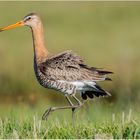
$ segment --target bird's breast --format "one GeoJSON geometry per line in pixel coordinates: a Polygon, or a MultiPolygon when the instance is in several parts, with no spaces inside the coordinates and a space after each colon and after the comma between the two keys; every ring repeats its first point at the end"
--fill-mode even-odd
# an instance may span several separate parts
{"type": "Polygon", "coordinates": [[[42,84],[42,86],[47,88],[47,78],[40,70],[35,60],[34,62],[34,70],[37,80],[40,84],[41,86],[42,84]]]}

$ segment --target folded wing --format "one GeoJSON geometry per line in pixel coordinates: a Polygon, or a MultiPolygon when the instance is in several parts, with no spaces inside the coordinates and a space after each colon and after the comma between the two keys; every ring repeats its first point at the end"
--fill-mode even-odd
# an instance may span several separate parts
{"type": "Polygon", "coordinates": [[[41,72],[45,75],[49,77],[50,79],[55,80],[72,81],[97,81],[112,80],[105,75],[110,74],[113,72],[105,71],[101,70],[94,67],[90,67],[86,65],[82,59],[77,55],[71,51],[66,51],[57,55],[52,56],[43,63],[41,63],[39,67],[41,72]]]}

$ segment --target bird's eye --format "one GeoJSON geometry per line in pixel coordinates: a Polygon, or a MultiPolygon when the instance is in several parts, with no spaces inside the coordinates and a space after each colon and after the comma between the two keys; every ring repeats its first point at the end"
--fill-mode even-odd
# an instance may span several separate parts
{"type": "Polygon", "coordinates": [[[32,18],[30,17],[29,16],[27,20],[30,20],[32,18]]]}

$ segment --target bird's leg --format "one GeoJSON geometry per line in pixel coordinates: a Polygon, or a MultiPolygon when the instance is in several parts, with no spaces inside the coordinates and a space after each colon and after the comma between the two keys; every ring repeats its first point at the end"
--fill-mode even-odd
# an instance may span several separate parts
{"type": "MultiPolygon", "coordinates": [[[[80,101],[80,100],[77,99],[75,95],[72,95],[73,98],[77,101],[78,105],[78,107],[81,107],[83,105],[80,101]]],[[[75,109],[77,108],[72,108],[72,123],[74,127],[74,117],[75,109]]]]}
{"type": "Polygon", "coordinates": [[[65,95],[66,98],[69,104],[69,105],[74,106],[72,102],[69,98],[68,95],[65,95]]]}
{"type": "Polygon", "coordinates": [[[80,108],[83,104],[75,95],[73,95],[71,96],[77,101],[77,102],[80,108]]]}
{"type": "MultiPolygon", "coordinates": [[[[50,108],[46,110],[42,117],[43,120],[48,119],[46,117],[48,116],[51,111],[53,111],[51,107],[50,108]]],[[[73,107],[73,104],[69,98],[68,97],[66,93],[65,96],[67,100],[71,107],[72,105],[73,107]]]]}
{"type": "MultiPolygon", "coordinates": [[[[74,113],[76,108],[72,108],[72,124],[74,127],[74,113]]],[[[71,106],[75,106],[73,104],[67,95],[65,95],[68,102],[71,106]]]]}
{"type": "Polygon", "coordinates": [[[47,110],[45,112],[42,117],[43,120],[47,120],[48,117],[51,112],[62,109],[67,109],[78,108],[80,106],[74,106],[76,105],[73,106],[69,105],[71,106],[58,107],[51,107],[47,110]]]}
{"type": "Polygon", "coordinates": [[[67,109],[78,108],[80,106],[65,106],[63,107],[51,107],[47,110],[45,112],[42,117],[43,120],[47,120],[47,118],[51,112],[62,109],[67,109]]]}
{"type": "Polygon", "coordinates": [[[78,103],[78,105],[73,105],[73,104],[67,95],[66,94],[66,98],[70,105],[71,106],[57,107],[51,107],[47,110],[45,112],[42,117],[43,120],[47,120],[48,117],[50,113],[56,110],[65,109],[72,109],[72,113],[73,121],[74,123],[74,113],[75,109],[81,107],[82,105],[82,104],[73,94],[72,96],[78,103]]]}

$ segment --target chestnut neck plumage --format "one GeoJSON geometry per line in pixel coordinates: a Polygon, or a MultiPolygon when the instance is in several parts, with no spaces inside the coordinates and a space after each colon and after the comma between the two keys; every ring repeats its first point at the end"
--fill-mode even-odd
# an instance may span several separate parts
{"type": "Polygon", "coordinates": [[[43,30],[43,26],[41,22],[39,23],[35,26],[33,26],[31,27],[32,31],[33,42],[34,48],[34,59],[36,63],[37,61],[37,65],[38,64],[44,61],[47,57],[49,53],[47,49],[45,48],[44,37],[43,30]]]}

